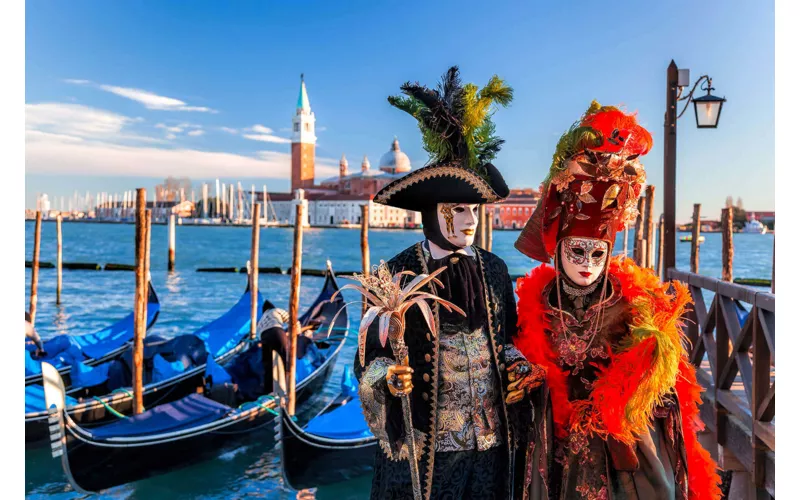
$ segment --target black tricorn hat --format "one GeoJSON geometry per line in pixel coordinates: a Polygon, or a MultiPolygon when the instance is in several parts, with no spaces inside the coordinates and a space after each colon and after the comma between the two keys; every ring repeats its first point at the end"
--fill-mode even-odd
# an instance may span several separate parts
{"type": "Polygon", "coordinates": [[[483,89],[471,84],[462,87],[458,67],[454,66],[446,72],[437,88],[432,90],[417,83],[406,83],[400,87],[405,96],[389,96],[390,104],[412,115],[417,121],[422,134],[424,148],[432,155],[428,165],[388,184],[375,195],[374,202],[408,210],[420,210],[438,203],[494,203],[508,197],[509,190],[499,170],[491,162],[505,141],[494,135],[495,126],[491,119],[491,104],[496,103],[506,107],[513,99],[513,90],[495,75],[483,89]]]}
{"type": "Polygon", "coordinates": [[[438,203],[456,203],[479,204],[494,203],[506,198],[509,194],[509,190],[499,170],[489,162],[484,167],[489,181],[471,169],[463,167],[455,163],[440,165],[430,165],[411,172],[387,185],[376,194],[374,201],[381,204],[409,210],[419,210],[438,203]]]}

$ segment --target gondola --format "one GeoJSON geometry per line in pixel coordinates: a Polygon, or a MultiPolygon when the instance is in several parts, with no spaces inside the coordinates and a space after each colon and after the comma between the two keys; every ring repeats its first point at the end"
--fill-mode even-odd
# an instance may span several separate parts
{"type": "MultiPolygon", "coordinates": [[[[123,353],[129,346],[133,338],[134,322],[134,316],[132,312],[112,325],[96,332],[79,335],[59,335],[45,341],[43,346],[48,355],[44,358],[32,358],[35,346],[26,344],[25,379],[26,387],[33,384],[41,384],[42,379],[41,368],[41,362],[45,361],[59,370],[67,388],[71,383],[70,373],[72,362],[77,359],[87,366],[95,366],[114,359],[123,353]]],[[[152,284],[148,280],[147,325],[148,330],[154,325],[160,312],[160,303],[152,284]]]]}
{"type": "MultiPolygon", "coordinates": [[[[260,364],[261,348],[252,342],[248,349],[238,355],[223,367],[217,365],[211,375],[212,385],[205,388],[205,394],[192,394],[174,402],[155,407],[139,415],[91,429],[80,426],[66,410],[64,390],[57,372],[47,366],[44,387],[48,407],[52,453],[61,463],[71,485],[79,492],[94,492],[170,471],[218,455],[223,452],[256,441],[266,443],[271,437],[278,405],[273,395],[244,395],[245,401],[237,397],[252,381],[253,375],[239,368],[260,364]],[[258,441],[257,432],[264,433],[264,441],[258,441]]],[[[298,403],[321,390],[330,374],[347,337],[348,322],[346,312],[337,316],[330,338],[327,331],[337,312],[344,304],[340,294],[334,301],[329,300],[338,287],[330,269],[323,290],[312,306],[300,319],[302,325],[318,325],[310,355],[298,361],[296,393],[298,403]]]]}
{"type": "MultiPolygon", "coordinates": [[[[248,287],[233,307],[221,316],[192,333],[166,340],[156,336],[149,336],[145,339],[144,380],[143,400],[145,408],[176,400],[196,391],[203,383],[208,367],[208,359],[214,360],[214,364],[223,364],[231,360],[236,354],[245,350],[249,343],[249,337],[251,297],[248,287]]],[[[116,359],[94,366],[79,365],[81,373],[73,374],[73,386],[66,390],[65,398],[68,412],[74,421],[86,427],[95,426],[118,418],[131,412],[133,408],[133,396],[131,391],[132,351],[130,347],[116,359]]],[[[47,414],[43,389],[41,385],[26,386],[26,447],[36,446],[45,442],[48,435],[47,414]]],[[[259,309],[263,301],[259,293],[258,304],[259,309]]]]}
{"type": "Polygon", "coordinates": [[[280,420],[278,437],[280,444],[282,473],[285,481],[292,488],[298,490],[313,488],[347,481],[357,476],[371,472],[377,447],[377,440],[370,431],[363,414],[357,391],[357,383],[348,364],[343,375],[341,393],[315,417],[310,420],[307,425],[301,428],[282,408],[280,412],[280,420]]]}

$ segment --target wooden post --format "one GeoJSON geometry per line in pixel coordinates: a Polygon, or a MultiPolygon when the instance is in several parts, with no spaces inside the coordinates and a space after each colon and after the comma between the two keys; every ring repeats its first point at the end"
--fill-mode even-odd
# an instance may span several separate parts
{"type": "Polygon", "coordinates": [[[700,226],[700,214],[701,204],[694,204],[693,213],[693,219],[691,249],[690,261],[691,273],[698,273],[699,267],[699,248],[700,226]]]}
{"type": "Polygon", "coordinates": [[[252,223],[251,250],[251,256],[250,260],[251,266],[250,286],[251,302],[251,315],[250,336],[251,340],[256,339],[257,331],[256,329],[258,320],[258,289],[259,257],[260,224],[259,215],[260,205],[256,203],[251,207],[253,212],[252,223]]]}
{"type": "MultiPolygon", "coordinates": [[[[361,206],[361,242],[362,264],[362,273],[367,276],[370,272],[370,255],[368,239],[369,221],[369,202],[368,202],[361,206]]],[[[362,315],[366,313],[368,305],[366,298],[363,299],[362,315]]]]}
{"type": "Polygon", "coordinates": [[[476,240],[477,245],[481,248],[486,249],[486,217],[485,204],[480,204],[478,211],[478,217],[477,236],[476,240]]]}
{"type": "Polygon", "coordinates": [[[654,262],[653,253],[655,248],[653,215],[654,209],[654,196],[655,186],[649,184],[646,188],[645,215],[645,226],[647,245],[647,250],[645,253],[645,267],[650,268],[654,268],[654,262]]]}
{"type": "Polygon", "coordinates": [[[493,241],[493,208],[490,208],[486,213],[486,249],[489,253],[492,251],[493,241]]]}
{"type": "Polygon", "coordinates": [[[168,226],[168,271],[172,273],[175,269],[175,248],[176,244],[175,233],[175,217],[174,213],[169,215],[168,226]]]}
{"type": "Polygon", "coordinates": [[[634,259],[637,265],[644,267],[645,263],[642,241],[644,241],[644,226],[645,198],[641,196],[638,200],[638,215],[636,221],[634,252],[634,259]]]}
{"type": "Polygon", "coordinates": [[[722,281],[733,282],[733,259],[734,255],[733,232],[733,207],[723,208],[721,217],[722,241],[722,281]]]}
{"type": "Polygon", "coordinates": [[[143,355],[143,347],[146,328],[146,315],[141,314],[146,307],[147,289],[145,270],[146,266],[146,231],[147,233],[145,188],[137,188],[137,195],[135,230],[135,275],[136,285],[134,311],[134,334],[132,359],[133,357],[133,398],[134,414],[143,413],[143,379],[142,375],[143,355]]]}
{"type": "Polygon", "coordinates": [[[657,268],[658,276],[660,276],[662,280],[667,280],[664,271],[664,227],[665,227],[663,215],[660,218],[658,236],[658,241],[657,268]]]}
{"type": "Polygon", "coordinates": [[[297,343],[300,327],[298,319],[299,317],[299,301],[301,266],[302,264],[302,244],[304,212],[304,204],[299,202],[296,206],[296,215],[294,229],[294,241],[292,263],[289,308],[290,338],[290,348],[288,356],[289,372],[289,381],[288,412],[292,417],[295,413],[295,402],[297,343]]]}
{"type": "Polygon", "coordinates": [[[626,223],[624,227],[623,251],[623,255],[628,258],[628,239],[629,227],[627,223],[626,223]]]}
{"type": "Polygon", "coordinates": [[[32,264],[31,282],[30,301],[29,312],[31,319],[31,325],[35,324],[36,307],[38,298],[37,294],[38,284],[39,263],[40,251],[42,213],[41,211],[37,211],[36,215],[32,264]]]}
{"type": "Polygon", "coordinates": [[[56,219],[57,255],[56,263],[57,271],[56,304],[61,305],[62,277],[62,217],[60,213],[56,219]]]}
{"type": "Polygon", "coordinates": [[[666,83],[666,106],[664,126],[664,178],[663,191],[665,226],[665,242],[664,267],[665,273],[676,265],[675,255],[676,251],[676,137],[678,82],[678,68],[673,59],[667,68],[666,83]]]}

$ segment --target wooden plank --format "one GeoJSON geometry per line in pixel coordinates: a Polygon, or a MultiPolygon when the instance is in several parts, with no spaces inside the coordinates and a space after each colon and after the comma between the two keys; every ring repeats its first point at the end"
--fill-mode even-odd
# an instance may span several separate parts
{"type": "Polygon", "coordinates": [[[716,396],[716,402],[728,412],[743,422],[750,422],[752,419],[752,414],[746,401],[737,395],[731,390],[727,390],[717,389],[715,394],[716,396]]]}
{"type": "Polygon", "coordinates": [[[756,296],[756,300],[755,305],[761,309],[775,313],[775,295],[771,293],[759,292],[756,296]]]}
{"type": "Polygon", "coordinates": [[[718,293],[726,297],[750,304],[755,304],[756,296],[759,292],[747,286],[730,283],[724,281],[720,281],[717,286],[717,293],[718,293]]]}
{"type": "Polygon", "coordinates": [[[41,234],[42,215],[41,211],[37,211],[35,225],[33,254],[31,280],[29,313],[31,325],[35,325],[36,309],[38,298],[38,278],[40,250],[41,234]]]}
{"type": "Polygon", "coordinates": [[[774,357],[775,351],[775,317],[773,312],[762,309],[759,306],[757,314],[759,322],[761,326],[765,341],[767,342],[770,352],[774,357]]]}
{"type": "MultiPolygon", "coordinates": [[[[744,325],[737,334],[731,334],[733,346],[732,351],[732,355],[721,369],[719,387],[723,389],[730,388],[736,378],[737,372],[741,373],[748,399],[748,401],[752,401],[752,374],[751,363],[749,357],[749,349],[752,344],[753,331],[753,327],[755,315],[749,315],[744,325]]],[[[723,299],[726,303],[726,309],[728,304],[733,305],[732,301],[728,301],[723,299]]],[[[723,314],[730,314],[732,312],[728,311],[723,314]]],[[[732,314],[737,314],[734,310],[732,314]]]]}

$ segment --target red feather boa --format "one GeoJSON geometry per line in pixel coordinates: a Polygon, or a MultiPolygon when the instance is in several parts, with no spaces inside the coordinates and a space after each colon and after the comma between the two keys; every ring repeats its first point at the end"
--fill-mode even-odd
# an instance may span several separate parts
{"type": "Polygon", "coordinates": [[[594,433],[603,436],[610,434],[624,442],[635,443],[635,434],[642,431],[641,421],[648,421],[659,398],[643,399],[641,390],[632,411],[641,417],[637,420],[629,418],[633,398],[642,386],[674,385],[680,406],[689,480],[690,500],[718,500],[721,496],[717,467],[710,455],[698,442],[696,432],[705,428],[698,415],[702,389],[697,383],[694,369],[680,345],[680,317],[690,299],[686,287],[674,281],[675,294],[668,294],[669,284],[662,283],[652,271],[639,268],[629,259],[612,259],[609,270],[620,282],[622,298],[632,306],[632,329],[646,323],[656,327],[661,340],[657,342],[656,335],[645,336],[631,341],[631,345],[612,355],[609,364],[600,370],[589,401],[569,401],[567,379],[568,371],[562,370],[550,342],[550,325],[542,298],[543,288],[555,278],[556,272],[551,266],[541,265],[517,282],[519,333],[515,343],[528,360],[543,367],[547,373],[556,438],[565,439],[571,430],[594,433]],[[655,358],[657,353],[664,353],[664,345],[679,348],[677,356],[655,358]],[[671,379],[665,381],[650,376],[656,365],[671,379]]]}

